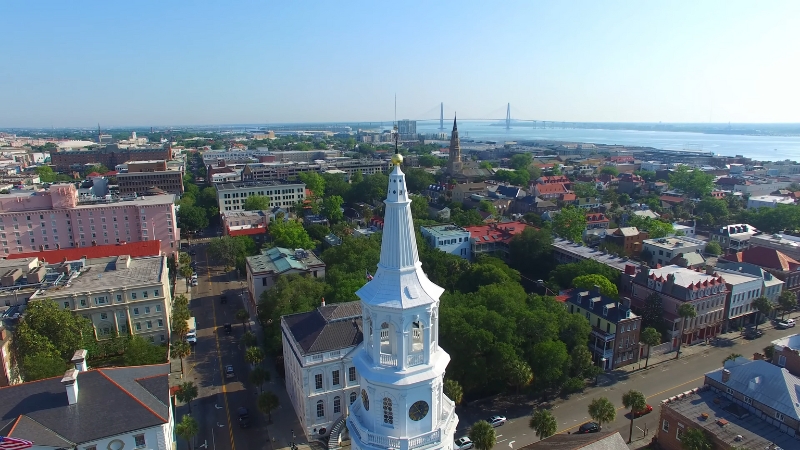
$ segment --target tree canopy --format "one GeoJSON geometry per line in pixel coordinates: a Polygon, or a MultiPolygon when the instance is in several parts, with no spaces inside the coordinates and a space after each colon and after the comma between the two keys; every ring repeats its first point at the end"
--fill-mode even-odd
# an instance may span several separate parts
{"type": "Polygon", "coordinates": [[[710,195],[713,189],[714,176],[706,173],[698,169],[692,169],[691,171],[687,165],[681,165],[669,175],[669,183],[671,187],[680,190],[693,198],[702,198],[710,195]]]}
{"type": "Polygon", "coordinates": [[[292,249],[313,249],[316,245],[303,227],[301,223],[294,220],[283,221],[279,220],[271,222],[269,232],[276,246],[292,249]]]}
{"type": "Polygon", "coordinates": [[[554,233],[561,237],[574,242],[581,242],[583,233],[586,227],[586,216],[583,210],[570,205],[562,209],[552,220],[552,228],[554,233]]]}
{"type": "Polygon", "coordinates": [[[243,207],[244,210],[252,211],[257,210],[268,210],[270,207],[270,199],[268,196],[260,195],[251,195],[245,199],[243,207]]]}
{"type": "Polygon", "coordinates": [[[591,274],[587,275],[583,275],[575,278],[572,282],[573,287],[590,290],[598,285],[601,295],[612,298],[618,298],[618,290],[616,285],[610,282],[607,278],[602,275],[596,274],[591,274]]]}

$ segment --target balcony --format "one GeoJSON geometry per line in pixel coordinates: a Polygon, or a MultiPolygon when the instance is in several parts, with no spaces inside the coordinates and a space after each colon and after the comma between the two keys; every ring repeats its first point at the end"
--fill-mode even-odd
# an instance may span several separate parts
{"type": "Polygon", "coordinates": [[[381,353],[380,356],[380,364],[382,365],[393,366],[397,366],[397,364],[398,360],[396,355],[386,354],[381,353]]]}
{"type": "Polygon", "coordinates": [[[606,332],[592,326],[592,330],[591,334],[592,336],[605,341],[606,342],[611,341],[615,339],[615,335],[606,332]]]}
{"type": "Polygon", "coordinates": [[[420,353],[416,354],[412,354],[407,356],[407,365],[409,366],[413,366],[420,365],[424,363],[424,355],[423,353],[420,353]]]}
{"type": "Polygon", "coordinates": [[[614,353],[614,349],[613,346],[608,347],[604,349],[604,348],[600,346],[590,345],[589,348],[592,352],[602,358],[611,359],[614,353]]]}

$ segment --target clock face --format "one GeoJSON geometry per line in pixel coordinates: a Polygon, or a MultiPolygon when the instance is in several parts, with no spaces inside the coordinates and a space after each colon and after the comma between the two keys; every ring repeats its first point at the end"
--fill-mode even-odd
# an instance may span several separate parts
{"type": "Polygon", "coordinates": [[[411,405],[409,412],[409,416],[413,421],[418,421],[426,417],[429,411],[429,406],[427,402],[423,401],[418,401],[411,405]]]}
{"type": "Polygon", "coordinates": [[[369,398],[367,393],[366,390],[362,389],[361,394],[363,405],[366,411],[367,410],[368,412],[369,408],[369,398]]]}

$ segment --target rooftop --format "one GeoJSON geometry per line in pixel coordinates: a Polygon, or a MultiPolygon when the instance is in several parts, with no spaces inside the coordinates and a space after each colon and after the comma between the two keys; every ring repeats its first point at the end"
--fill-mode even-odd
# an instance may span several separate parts
{"type": "Polygon", "coordinates": [[[456,237],[470,232],[464,228],[452,224],[448,225],[424,226],[420,229],[426,231],[433,236],[442,238],[449,237],[456,237]]]}
{"type": "MultiPolygon", "coordinates": [[[[50,263],[62,262],[64,260],[70,261],[82,259],[90,259],[114,256],[127,255],[133,258],[149,256],[155,256],[161,253],[161,240],[153,240],[109,245],[104,245],[70,248],[13,254],[6,256],[10,260],[17,260],[15,264],[19,265],[19,259],[37,258],[50,263]]],[[[2,262],[0,262],[0,267],[3,267],[2,262]]]]}
{"type": "Polygon", "coordinates": [[[639,317],[628,307],[624,307],[622,303],[615,299],[603,296],[596,290],[589,291],[581,289],[573,289],[570,292],[567,302],[598,314],[602,314],[605,319],[615,324],[621,321],[639,317]]]}
{"type": "Polygon", "coordinates": [[[302,249],[294,250],[278,247],[274,247],[269,249],[263,250],[261,255],[247,257],[247,264],[253,273],[262,273],[266,272],[283,273],[293,269],[303,271],[307,270],[313,266],[320,266],[325,264],[311,251],[302,249]]]}
{"type": "Polygon", "coordinates": [[[333,351],[353,347],[363,342],[363,335],[361,315],[361,301],[348,302],[318,307],[311,311],[283,316],[282,321],[288,328],[290,333],[303,355],[333,351]]]}
{"type": "Polygon", "coordinates": [[[701,240],[683,236],[679,236],[677,237],[669,237],[649,239],[644,240],[642,244],[648,244],[652,246],[667,249],[671,249],[689,246],[701,246],[705,247],[705,242],[701,240]]]}
{"type": "Polygon", "coordinates": [[[518,450],[539,450],[543,449],[554,450],[626,450],[629,448],[618,431],[603,431],[598,433],[576,434],[557,434],[540,441],[519,448],[518,450]]]}
{"type": "Polygon", "coordinates": [[[746,410],[732,402],[722,395],[709,388],[698,388],[662,401],[662,408],[668,408],[692,423],[691,427],[697,427],[702,429],[733,447],[753,449],[766,449],[771,444],[776,444],[785,449],[795,448],[797,441],[792,437],[754,415],[750,415],[746,410]],[[703,418],[702,414],[708,414],[708,418],[703,418]],[[737,436],[741,436],[741,440],[737,441],[737,436]]]}
{"type": "Polygon", "coordinates": [[[758,276],[744,272],[735,270],[731,270],[726,268],[718,268],[717,273],[723,277],[726,283],[734,285],[742,284],[755,281],[763,282],[762,278],[758,276]]]}
{"type": "Polygon", "coordinates": [[[305,187],[304,183],[298,181],[272,180],[258,180],[260,181],[244,182],[236,182],[222,183],[217,185],[217,191],[242,189],[249,188],[283,186],[300,186],[305,187]]]}
{"type": "Polygon", "coordinates": [[[169,364],[152,365],[89,370],[78,374],[79,391],[77,404],[69,405],[65,388],[61,381],[62,376],[0,388],[0,435],[34,441],[36,446],[46,446],[56,448],[72,448],[80,444],[168,423],[170,402],[168,380],[169,364]],[[91,418],[102,418],[102,426],[95,420],[85,420],[91,418]]]}
{"type": "Polygon", "coordinates": [[[800,350],[800,334],[794,334],[772,341],[772,344],[778,347],[790,348],[791,349],[800,350]]]}
{"type": "Polygon", "coordinates": [[[470,236],[476,244],[482,243],[499,242],[503,242],[508,243],[514,236],[523,232],[528,225],[518,222],[507,222],[502,223],[474,226],[464,228],[470,233],[470,236]]]}
{"type": "Polygon", "coordinates": [[[674,276],[674,285],[680,286],[689,289],[695,286],[704,286],[712,282],[716,283],[720,281],[727,281],[727,279],[723,280],[718,275],[712,274],[708,274],[704,271],[698,271],[674,265],[669,265],[660,268],[650,269],[648,276],[656,280],[660,279],[667,280],[670,275],[674,276]]]}
{"type": "Polygon", "coordinates": [[[603,251],[575,243],[561,238],[554,238],[553,247],[558,249],[563,252],[573,255],[575,257],[583,259],[591,259],[616,269],[623,273],[625,266],[632,263],[629,259],[613,255],[603,251]]]}
{"type": "Polygon", "coordinates": [[[615,235],[619,235],[627,237],[638,237],[640,233],[637,227],[620,227],[614,233],[615,235]]]}
{"type": "Polygon", "coordinates": [[[791,247],[796,248],[800,248],[800,238],[794,236],[783,234],[764,234],[760,235],[754,236],[751,239],[751,243],[755,240],[755,242],[762,241],[768,242],[773,244],[777,244],[791,247]]]}
{"type": "Polygon", "coordinates": [[[794,259],[775,249],[755,246],[737,253],[734,256],[725,258],[731,258],[738,262],[751,263],[762,267],[785,271],[794,271],[800,269],[800,263],[794,259]]]}
{"type": "Polygon", "coordinates": [[[149,286],[155,284],[161,284],[166,274],[164,260],[165,256],[156,256],[137,258],[121,256],[84,260],[70,261],[56,265],[49,266],[45,281],[37,292],[30,297],[31,300],[56,296],[60,297],[71,294],[86,295],[91,292],[99,292],[118,287],[149,286]],[[62,264],[69,266],[68,274],[58,270],[62,264]]]}

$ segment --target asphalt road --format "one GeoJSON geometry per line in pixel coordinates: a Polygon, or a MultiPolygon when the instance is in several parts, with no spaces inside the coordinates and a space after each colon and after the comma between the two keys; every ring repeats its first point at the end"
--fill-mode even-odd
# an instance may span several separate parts
{"type": "MultiPolygon", "coordinates": [[[[634,440],[642,438],[645,427],[649,430],[648,441],[656,432],[661,400],[703,385],[704,373],[720,368],[724,359],[732,353],[738,353],[751,359],[754,353],[759,352],[773,340],[796,333],[797,329],[781,330],[774,329],[771,324],[762,324],[759,328],[765,331],[764,336],[754,340],[726,340],[718,346],[710,346],[701,352],[657,365],[632,373],[617,373],[600,376],[600,386],[588,388],[583,394],[576,394],[565,400],[552,401],[548,405],[558,421],[558,433],[574,432],[582,424],[591,420],[588,414],[588,406],[593,398],[605,396],[618,407],[616,421],[603,425],[603,429],[618,430],[627,441],[630,417],[622,405],[622,395],[629,390],[637,390],[643,392],[654,412],[634,420],[634,440]]],[[[467,435],[470,424],[497,414],[505,415],[509,420],[507,424],[496,428],[497,438],[496,449],[517,448],[539,441],[528,425],[532,405],[497,402],[493,411],[476,406],[461,408],[458,412],[460,421],[456,437],[467,435]]]]}
{"type": "Polygon", "coordinates": [[[244,358],[244,346],[239,341],[244,332],[243,325],[235,319],[235,312],[243,307],[239,296],[238,281],[229,282],[230,276],[206,257],[206,243],[191,246],[197,253],[193,258],[198,264],[197,270],[199,285],[191,288],[190,312],[197,319],[198,339],[193,354],[185,360],[186,379],[198,385],[198,399],[192,403],[193,416],[198,420],[200,430],[195,442],[203,448],[214,450],[263,450],[267,445],[266,420],[256,407],[256,390],[246,381],[249,371],[244,358]],[[249,410],[250,427],[246,429],[239,428],[237,409],[243,406],[249,410]],[[224,379],[224,366],[233,364],[235,377],[231,379],[224,379]],[[232,323],[232,333],[226,336],[223,327],[225,323],[232,323]],[[227,294],[228,302],[224,304],[219,301],[222,293],[227,294]]]}

